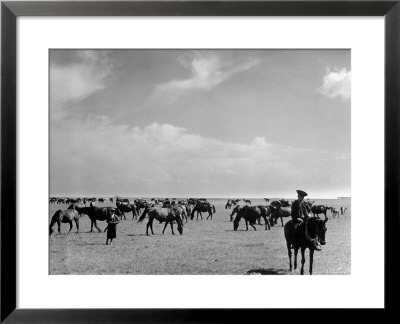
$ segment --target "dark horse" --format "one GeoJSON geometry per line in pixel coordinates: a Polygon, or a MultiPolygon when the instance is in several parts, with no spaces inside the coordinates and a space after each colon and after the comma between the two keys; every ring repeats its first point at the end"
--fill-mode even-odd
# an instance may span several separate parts
{"type": "Polygon", "coordinates": [[[215,206],[207,202],[198,202],[194,207],[192,210],[191,215],[191,219],[192,221],[194,217],[194,213],[197,212],[197,220],[198,220],[199,213],[200,215],[203,220],[201,212],[208,212],[209,214],[207,218],[207,221],[210,216],[212,221],[212,216],[214,212],[215,214],[215,206]]]}
{"type": "Polygon", "coordinates": [[[153,227],[153,223],[154,219],[158,220],[160,223],[165,222],[164,228],[162,232],[163,234],[169,222],[171,227],[172,233],[174,236],[173,226],[173,222],[176,221],[178,230],[181,235],[183,232],[182,212],[182,208],[178,206],[173,206],[169,208],[155,207],[146,207],[139,219],[138,222],[142,222],[145,217],[147,213],[149,216],[149,220],[146,226],[146,235],[148,235],[148,228],[150,227],[152,233],[154,236],[153,227]]]}
{"type": "Polygon", "coordinates": [[[49,226],[49,232],[50,236],[54,232],[53,228],[56,222],[58,226],[58,232],[60,235],[61,223],[68,223],[70,224],[70,228],[68,232],[68,234],[70,233],[73,227],[73,225],[72,221],[74,220],[77,228],[77,233],[79,233],[79,212],[74,209],[69,209],[65,210],[57,210],[53,216],[51,220],[51,222],[49,226]]]}
{"type": "Polygon", "coordinates": [[[270,213],[270,209],[269,207],[259,206],[250,206],[246,205],[237,209],[237,214],[233,222],[234,226],[234,230],[236,231],[239,225],[239,222],[241,218],[245,218],[246,228],[246,232],[248,229],[248,224],[253,227],[254,231],[255,230],[257,229],[254,227],[255,222],[261,217],[264,219],[265,223],[265,230],[270,229],[270,226],[267,217],[270,213]]]}
{"type": "Polygon", "coordinates": [[[296,229],[294,225],[293,220],[289,220],[284,227],[284,233],[287,245],[290,267],[290,272],[292,269],[292,262],[291,257],[292,255],[291,248],[294,248],[294,269],[297,269],[297,254],[300,247],[301,250],[301,269],[300,274],[304,275],[305,250],[308,248],[310,252],[310,264],[309,269],[310,275],[312,274],[313,256],[315,250],[320,250],[320,245],[325,245],[326,222],[329,220],[326,216],[324,221],[317,217],[311,217],[302,222],[296,229]]]}
{"type": "Polygon", "coordinates": [[[280,218],[281,220],[282,227],[284,226],[283,221],[284,216],[285,218],[291,216],[291,210],[290,208],[286,208],[284,209],[280,207],[272,211],[270,219],[270,225],[273,226],[276,224],[278,219],[280,218]]]}
{"type": "Polygon", "coordinates": [[[92,206],[94,207],[84,207],[80,208],[78,207],[74,208],[80,213],[78,214],[84,214],[88,215],[88,216],[91,221],[91,232],[93,232],[93,226],[95,226],[98,231],[102,232],[98,226],[97,225],[97,220],[99,221],[103,221],[107,220],[111,216],[114,211],[116,213],[115,214],[120,216],[120,213],[118,209],[111,207],[96,207],[92,206]]]}
{"type": "Polygon", "coordinates": [[[326,218],[327,214],[327,211],[331,209],[332,208],[322,205],[313,205],[311,208],[311,212],[312,212],[314,217],[317,216],[319,216],[319,214],[323,214],[326,218]]]}
{"type": "Polygon", "coordinates": [[[117,207],[119,211],[121,216],[121,221],[122,219],[122,217],[126,220],[125,212],[132,212],[132,219],[137,218],[138,214],[137,208],[135,204],[127,203],[124,202],[120,200],[117,200],[116,203],[116,207],[117,207]]]}

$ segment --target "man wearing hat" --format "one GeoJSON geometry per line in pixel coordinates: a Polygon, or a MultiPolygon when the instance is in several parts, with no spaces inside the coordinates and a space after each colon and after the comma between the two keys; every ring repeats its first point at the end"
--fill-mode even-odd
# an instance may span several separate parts
{"type": "Polygon", "coordinates": [[[298,195],[298,199],[293,202],[291,210],[291,216],[293,220],[294,224],[294,227],[297,228],[303,221],[303,219],[307,219],[309,216],[305,207],[304,200],[304,196],[305,198],[308,194],[307,193],[301,190],[296,190],[298,195]]]}

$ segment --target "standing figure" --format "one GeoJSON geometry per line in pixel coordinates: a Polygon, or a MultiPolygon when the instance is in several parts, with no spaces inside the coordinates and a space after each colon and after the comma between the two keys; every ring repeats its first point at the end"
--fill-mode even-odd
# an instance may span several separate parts
{"type": "Polygon", "coordinates": [[[114,211],[113,211],[110,217],[107,221],[108,225],[105,229],[104,232],[107,231],[107,236],[106,245],[108,245],[108,241],[110,240],[110,245],[112,245],[112,241],[115,237],[116,239],[116,227],[119,222],[116,216],[114,211]]]}

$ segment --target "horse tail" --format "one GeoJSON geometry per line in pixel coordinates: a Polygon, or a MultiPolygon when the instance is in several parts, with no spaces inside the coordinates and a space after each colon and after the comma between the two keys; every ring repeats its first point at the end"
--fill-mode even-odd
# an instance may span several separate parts
{"type": "Polygon", "coordinates": [[[139,219],[138,218],[138,222],[144,221],[143,220],[148,212],[148,209],[150,208],[146,207],[143,212],[139,219]]]}
{"type": "Polygon", "coordinates": [[[212,205],[213,211],[214,214],[216,212],[215,205],[212,205]]]}

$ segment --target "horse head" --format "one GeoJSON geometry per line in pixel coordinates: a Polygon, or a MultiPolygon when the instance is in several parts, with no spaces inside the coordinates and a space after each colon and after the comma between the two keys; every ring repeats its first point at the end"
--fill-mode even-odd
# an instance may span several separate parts
{"type": "Polygon", "coordinates": [[[327,230],[326,225],[328,219],[326,216],[324,220],[319,220],[318,223],[317,228],[319,240],[322,246],[326,244],[325,235],[327,230]]]}
{"type": "Polygon", "coordinates": [[[317,242],[322,245],[324,245],[326,244],[325,235],[327,230],[326,225],[328,219],[326,216],[324,220],[323,220],[318,217],[313,217],[308,220],[311,221],[314,223],[314,229],[315,233],[312,233],[312,235],[317,242]]]}
{"type": "Polygon", "coordinates": [[[181,218],[180,216],[176,218],[178,232],[182,235],[183,233],[183,223],[181,218]]]}
{"type": "Polygon", "coordinates": [[[236,205],[232,211],[230,215],[230,220],[232,221],[233,216],[238,213],[241,208],[241,207],[240,205],[236,205]]]}
{"type": "Polygon", "coordinates": [[[234,230],[235,232],[238,228],[240,220],[242,216],[241,210],[240,208],[237,212],[237,214],[234,220],[233,221],[234,226],[234,230]]]}

